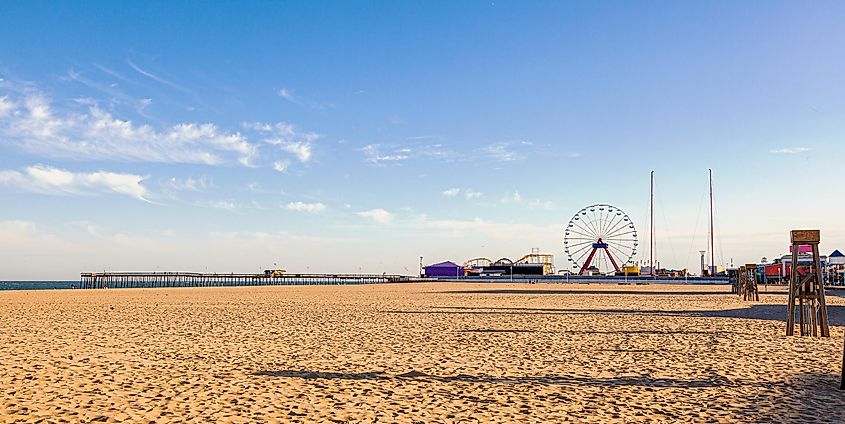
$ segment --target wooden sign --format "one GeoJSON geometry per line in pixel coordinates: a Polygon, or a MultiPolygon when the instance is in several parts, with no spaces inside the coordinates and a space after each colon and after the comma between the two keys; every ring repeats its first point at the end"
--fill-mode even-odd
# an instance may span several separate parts
{"type": "Polygon", "coordinates": [[[791,241],[793,245],[798,244],[808,243],[812,244],[819,243],[820,239],[820,230],[791,230],[791,241]]]}

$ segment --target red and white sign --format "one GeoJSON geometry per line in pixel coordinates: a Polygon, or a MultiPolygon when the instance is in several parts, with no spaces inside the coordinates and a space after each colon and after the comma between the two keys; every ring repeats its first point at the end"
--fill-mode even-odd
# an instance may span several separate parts
{"type": "MultiPolygon", "coordinates": [[[[810,245],[800,245],[799,247],[798,254],[809,253],[807,254],[812,253],[812,246],[810,245]]],[[[789,250],[790,254],[794,250],[792,249],[792,245],[790,245],[789,250]]]]}

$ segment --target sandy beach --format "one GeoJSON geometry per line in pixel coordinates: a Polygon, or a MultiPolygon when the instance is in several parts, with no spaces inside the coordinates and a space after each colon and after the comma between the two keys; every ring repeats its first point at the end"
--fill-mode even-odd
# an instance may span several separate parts
{"type": "Polygon", "coordinates": [[[832,338],[785,337],[785,294],[783,288],[762,293],[761,302],[742,302],[724,286],[505,284],[444,283],[396,285],[32,291],[0,292],[0,364],[0,415],[5,422],[174,422],[197,421],[236,422],[463,422],[468,421],[541,422],[845,422],[845,394],[838,389],[845,319],[845,299],[828,294],[832,338]]]}

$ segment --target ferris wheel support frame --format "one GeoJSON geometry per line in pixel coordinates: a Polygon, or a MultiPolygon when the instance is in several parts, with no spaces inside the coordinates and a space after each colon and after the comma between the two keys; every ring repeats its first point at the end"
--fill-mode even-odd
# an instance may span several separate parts
{"type": "Polygon", "coordinates": [[[599,238],[597,243],[592,244],[592,250],[581,269],[578,275],[584,275],[589,267],[595,254],[599,249],[603,249],[617,273],[621,271],[612,255],[610,253],[608,249],[608,244],[603,242],[601,238],[599,238]]]}

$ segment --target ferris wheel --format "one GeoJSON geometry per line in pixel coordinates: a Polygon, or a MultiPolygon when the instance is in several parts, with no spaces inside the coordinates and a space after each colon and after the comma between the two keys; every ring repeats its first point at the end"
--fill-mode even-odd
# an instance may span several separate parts
{"type": "Polygon", "coordinates": [[[577,212],[569,222],[565,229],[564,242],[564,249],[573,265],[573,269],[579,269],[578,274],[584,274],[593,266],[598,269],[600,273],[605,274],[612,271],[621,272],[620,267],[632,263],[632,259],[637,252],[638,241],[635,227],[629,216],[623,211],[616,207],[606,204],[595,204],[584,208],[577,212]]]}

